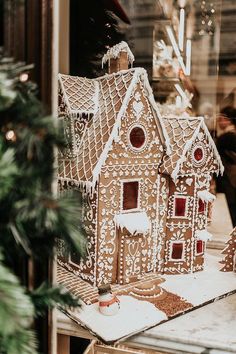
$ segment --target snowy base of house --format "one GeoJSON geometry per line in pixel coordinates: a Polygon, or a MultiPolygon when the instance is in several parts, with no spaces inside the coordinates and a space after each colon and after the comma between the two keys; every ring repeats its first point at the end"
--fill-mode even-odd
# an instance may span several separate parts
{"type": "MultiPolygon", "coordinates": [[[[161,275],[161,279],[165,282],[160,282],[156,288],[157,298],[162,290],[169,296],[177,296],[183,303],[189,305],[182,309],[171,314],[163,309],[163,302],[165,306],[166,297],[162,301],[162,307],[158,308],[158,301],[153,303],[153,298],[155,298],[155,293],[150,296],[143,285],[145,285],[141,280],[139,285],[136,284],[135,289],[141,291],[143,288],[143,296],[138,293],[134,293],[132,288],[128,291],[122,292],[126,295],[119,295],[120,291],[118,292],[118,296],[121,302],[121,307],[119,312],[113,316],[105,316],[100,313],[98,307],[98,302],[88,305],[84,304],[82,309],[68,313],[69,317],[86,328],[104,342],[109,343],[113,343],[119,340],[159,324],[173,317],[183,314],[192,310],[236,292],[236,273],[232,272],[226,273],[219,271],[220,267],[219,261],[221,257],[207,254],[206,261],[205,270],[197,273],[180,275],[161,275]]],[[[173,302],[173,309],[175,305],[173,302]]]]}
{"type": "Polygon", "coordinates": [[[222,259],[222,255],[214,256],[206,253],[206,258],[204,271],[183,275],[168,275],[162,276],[166,281],[162,283],[162,287],[168,291],[175,293],[184,298],[189,302],[193,304],[194,307],[198,307],[203,305],[214,300],[234,292],[236,293],[236,273],[232,272],[225,273],[220,271],[223,265],[218,263],[222,259]]]}
{"type": "Polygon", "coordinates": [[[107,343],[112,343],[120,339],[140,332],[154,326],[159,323],[168,319],[164,312],[160,311],[151,303],[144,301],[140,301],[130,296],[119,296],[120,304],[120,310],[115,316],[104,316],[99,312],[98,303],[90,305],[83,305],[82,310],[70,312],[69,316],[74,320],[91,331],[95,335],[103,341],[107,343]]]}

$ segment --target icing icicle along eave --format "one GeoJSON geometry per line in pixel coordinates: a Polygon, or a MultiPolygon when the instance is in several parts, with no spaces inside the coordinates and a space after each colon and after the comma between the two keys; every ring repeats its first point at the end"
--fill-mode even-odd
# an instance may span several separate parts
{"type": "Polygon", "coordinates": [[[133,63],[135,58],[128,45],[125,41],[121,41],[121,42],[114,46],[109,49],[102,59],[102,68],[108,61],[109,63],[110,59],[117,59],[122,51],[127,53],[128,61],[131,65],[131,67],[133,63]]]}
{"type": "Polygon", "coordinates": [[[80,181],[68,178],[60,177],[57,178],[57,179],[59,183],[63,184],[62,185],[66,184],[67,185],[72,185],[82,191],[83,190],[85,190],[86,194],[90,195],[91,197],[94,193],[94,191],[96,186],[93,185],[92,182],[88,181],[80,181]]]}

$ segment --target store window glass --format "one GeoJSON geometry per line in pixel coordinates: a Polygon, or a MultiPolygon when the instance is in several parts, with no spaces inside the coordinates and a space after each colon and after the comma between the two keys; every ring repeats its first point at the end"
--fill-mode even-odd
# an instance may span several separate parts
{"type": "MultiPolygon", "coordinates": [[[[126,38],[135,56],[135,66],[141,66],[147,70],[157,105],[162,116],[186,116],[190,117],[202,116],[209,131],[216,144],[225,168],[224,176],[212,179],[210,188],[213,193],[218,195],[216,202],[218,208],[225,211],[224,217],[228,234],[236,222],[236,157],[236,83],[236,42],[235,38],[236,26],[236,2],[231,0],[122,0],[120,1],[131,21],[131,26],[122,25],[126,38]]],[[[203,158],[202,150],[198,149],[195,153],[195,159],[200,163],[203,158]]],[[[213,218],[217,218],[214,210],[213,218]]],[[[208,219],[212,220],[212,212],[208,219]]]]}

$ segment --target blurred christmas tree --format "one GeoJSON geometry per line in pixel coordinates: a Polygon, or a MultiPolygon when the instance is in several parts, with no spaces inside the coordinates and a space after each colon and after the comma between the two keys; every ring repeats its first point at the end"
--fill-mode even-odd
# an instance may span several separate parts
{"type": "Polygon", "coordinates": [[[37,353],[37,335],[29,328],[35,325],[34,319],[38,316],[47,316],[47,310],[59,304],[62,307],[79,305],[78,300],[60,287],[52,287],[50,283],[40,283],[38,275],[47,264],[49,259],[53,259],[57,236],[62,237],[71,249],[76,251],[81,255],[84,249],[85,240],[78,219],[81,210],[76,198],[71,195],[56,196],[53,191],[55,158],[55,148],[64,146],[63,136],[52,117],[44,117],[42,106],[35,96],[35,85],[28,81],[27,67],[1,59],[0,64],[0,236],[0,353],[13,354],[37,353]]]}

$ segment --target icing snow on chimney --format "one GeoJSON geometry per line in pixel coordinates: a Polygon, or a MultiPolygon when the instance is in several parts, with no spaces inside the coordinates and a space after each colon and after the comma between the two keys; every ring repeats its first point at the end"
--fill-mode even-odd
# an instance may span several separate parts
{"type": "Polygon", "coordinates": [[[102,66],[106,63],[108,62],[108,74],[112,73],[117,72],[121,70],[127,70],[130,63],[131,67],[132,65],[134,60],[134,56],[131,51],[127,43],[123,41],[118,44],[110,48],[107,52],[103,57],[102,62],[102,66]]]}

